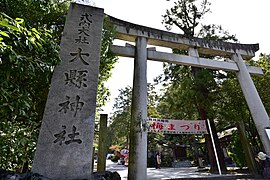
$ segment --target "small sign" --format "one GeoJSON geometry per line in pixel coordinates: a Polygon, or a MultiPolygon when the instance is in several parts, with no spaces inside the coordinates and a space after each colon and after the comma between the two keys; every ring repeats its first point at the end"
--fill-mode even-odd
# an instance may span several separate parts
{"type": "Polygon", "coordinates": [[[265,129],[267,135],[270,141],[270,129],[265,129]]]}

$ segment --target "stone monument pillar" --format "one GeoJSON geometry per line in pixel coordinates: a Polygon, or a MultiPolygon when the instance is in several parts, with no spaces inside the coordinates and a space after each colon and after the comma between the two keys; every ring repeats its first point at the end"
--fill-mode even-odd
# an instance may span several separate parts
{"type": "Polygon", "coordinates": [[[63,35],[61,41],[61,49],[60,53],[61,63],[55,69],[53,75],[40,132],[32,170],[33,173],[37,173],[51,179],[91,179],[92,169],[92,162],[94,125],[96,106],[96,100],[98,79],[100,59],[101,35],[103,24],[103,9],[71,3],[68,13],[63,35]]]}

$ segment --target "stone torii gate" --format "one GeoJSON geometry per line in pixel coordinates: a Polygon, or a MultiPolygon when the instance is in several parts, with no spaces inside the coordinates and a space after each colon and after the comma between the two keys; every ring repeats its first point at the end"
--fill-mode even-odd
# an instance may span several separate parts
{"type": "MultiPolygon", "coordinates": [[[[40,131],[32,172],[40,174],[50,179],[91,179],[93,139],[98,75],[100,56],[101,34],[104,13],[103,9],[72,3],[68,13],[62,38],[60,55],[62,62],[55,69],[40,131]]],[[[132,114],[130,134],[130,155],[128,171],[128,180],[147,180],[147,60],[151,60],[221,70],[236,72],[240,84],[262,142],[267,153],[270,154],[270,143],[265,132],[265,128],[270,127],[270,121],[252,80],[249,74],[263,74],[260,68],[246,65],[242,59],[250,59],[259,48],[258,44],[249,45],[210,41],[198,38],[188,38],[182,35],[159,30],[123,21],[109,16],[107,21],[115,26],[117,33],[117,38],[123,40],[135,43],[135,47],[112,46],[111,50],[119,56],[134,57],[134,72],[132,106],[132,114]],[[160,52],[156,51],[152,48],[147,48],[147,44],[158,46],[188,50],[189,56],[160,52]],[[199,57],[199,53],[230,58],[228,61],[217,61],[199,57]]]]}
{"type": "Polygon", "coordinates": [[[131,23],[117,19],[110,16],[108,21],[116,27],[117,35],[117,39],[126,41],[135,42],[135,47],[127,45],[126,47],[116,46],[111,47],[112,51],[119,56],[130,57],[134,57],[134,72],[131,120],[130,139],[130,154],[128,174],[128,179],[146,179],[146,165],[147,131],[145,130],[147,115],[147,60],[166,62],[197,67],[236,72],[236,75],[241,87],[250,111],[259,134],[261,140],[267,154],[270,154],[270,142],[264,129],[270,127],[270,123],[268,115],[264,107],[254,84],[251,78],[250,74],[263,74],[261,68],[246,65],[243,59],[249,59],[255,56],[255,52],[259,49],[259,44],[240,44],[216,41],[206,40],[194,37],[190,38],[183,35],[159,30],[131,23]],[[151,45],[184,50],[188,50],[190,56],[162,52],[158,52],[152,48],[147,48],[147,44],[151,45]],[[199,57],[199,53],[214,56],[220,56],[228,59],[225,61],[218,61],[199,57]]]}

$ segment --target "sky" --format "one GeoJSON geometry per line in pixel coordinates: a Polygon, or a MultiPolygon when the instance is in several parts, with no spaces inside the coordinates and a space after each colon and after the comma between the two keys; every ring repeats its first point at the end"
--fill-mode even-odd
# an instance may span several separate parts
{"type": "MultiPolygon", "coordinates": [[[[211,4],[210,8],[211,12],[206,15],[202,21],[203,24],[216,24],[220,25],[231,34],[235,34],[241,44],[252,44],[259,43],[261,49],[256,53],[256,57],[258,57],[260,53],[265,53],[270,54],[270,20],[270,0],[210,0],[211,4]]],[[[162,23],[162,15],[164,15],[167,9],[171,7],[174,1],[160,0],[94,0],[94,4],[96,7],[103,8],[105,13],[119,19],[141,25],[163,30],[166,30],[162,23]]],[[[112,76],[106,84],[111,93],[110,101],[103,109],[105,110],[101,113],[111,114],[114,100],[118,95],[119,93],[118,89],[125,88],[127,85],[132,86],[133,78],[133,59],[120,57],[115,67],[112,72],[112,76]]],[[[148,61],[147,68],[147,76],[148,82],[153,82],[153,79],[162,73],[162,63],[158,62],[148,61]]],[[[171,32],[182,33],[174,28],[171,32]]],[[[124,45],[123,43],[116,41],[115,44],[120,45],[124,45]]]]}

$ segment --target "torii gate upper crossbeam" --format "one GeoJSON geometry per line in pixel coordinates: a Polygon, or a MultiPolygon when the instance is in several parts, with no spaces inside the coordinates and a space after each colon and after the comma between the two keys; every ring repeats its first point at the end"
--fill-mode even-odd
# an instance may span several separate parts
{"type": "Polygon", "coordinates": [[[255,52],[259,49],[259,44],[246,44],[232,43],[220,41],[207,40],[200,38],[192,37],[188,37],[184,35],[160,30],[148,27],[135,24],[118,19],[108,15],[107,21],[112,24],[113,24],[116,29],[117,33],[117,39],[125,40],[126,41],[135,42],[136,37],[144,37],[148,39],[148,45],[152,45],[185,50],[196,47],[199,53],[208,55],[217,56],[228,57],[230,58],[233,54],[237,53],[242,55],[244,59],[249,59],[255,56],[255,52]]]}

